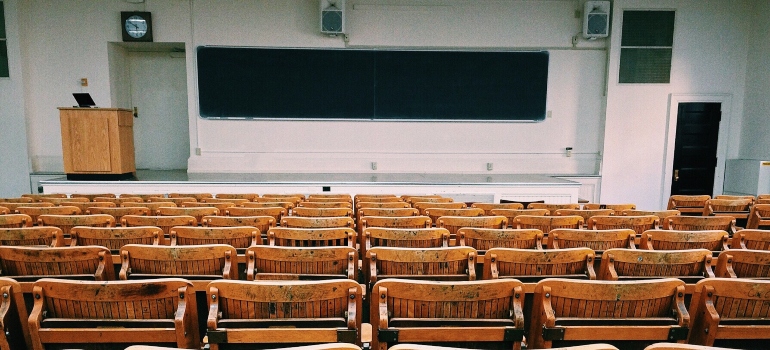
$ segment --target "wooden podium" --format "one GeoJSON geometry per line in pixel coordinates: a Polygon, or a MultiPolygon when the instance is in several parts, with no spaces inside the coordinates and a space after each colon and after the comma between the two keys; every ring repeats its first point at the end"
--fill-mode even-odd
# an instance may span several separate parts
{"type": "Polygon", "coordinates": [[[68,179],[73,180],[110,180],[125,179],[134,177],[136,172],[135,163],[133,129],[133,112],[129,109],[107,108],[73,108],[59,107],[60,115],[64,169],[68,179]]]}

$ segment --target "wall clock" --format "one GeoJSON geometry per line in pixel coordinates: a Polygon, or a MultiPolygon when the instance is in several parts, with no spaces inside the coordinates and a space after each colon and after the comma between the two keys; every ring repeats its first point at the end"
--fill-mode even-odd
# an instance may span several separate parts
{"type": "Polygon", "coordinates": [[[122,40],[125,42],[153,42],[151,12],[145,12],[125,11],[121,13],[121,24],[122,40]]]}

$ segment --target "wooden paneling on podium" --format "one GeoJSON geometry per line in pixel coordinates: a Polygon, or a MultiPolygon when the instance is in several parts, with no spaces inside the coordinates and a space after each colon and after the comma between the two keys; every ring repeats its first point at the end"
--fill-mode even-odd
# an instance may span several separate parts
{"type": "Polygon", "coordinates": [[[136,174],[135,163],[133,128],[133,113],[131,109],[108,108],[73,108],[59,107],[60,114],[64,168],[67,178],[71,180],[110,180],[132,178],[136,174]]]}

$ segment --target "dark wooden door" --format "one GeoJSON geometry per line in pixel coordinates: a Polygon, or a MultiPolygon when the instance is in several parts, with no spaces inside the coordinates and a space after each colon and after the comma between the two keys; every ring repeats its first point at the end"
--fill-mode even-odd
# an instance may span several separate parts
{"type": "Polygon", "coordinates": [[[678,108],[673,171],[671,194],[692,195],[712,195],[714,182],[717,159],[716,155],[721,114],[721,103],[680,103],[678,108]]]}

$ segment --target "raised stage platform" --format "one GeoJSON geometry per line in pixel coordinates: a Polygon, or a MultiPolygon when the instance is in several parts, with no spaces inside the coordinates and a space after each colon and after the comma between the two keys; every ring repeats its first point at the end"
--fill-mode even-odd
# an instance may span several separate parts
{"type": "Polygon", "coordinates": [[[138,170],[136,179],[113,181],[78,181],[68,180],[64,177],[40,182],[44,193],[122,193],[163,194],[173,192],[181,193],[204,192],[213,193],[306,193],[344,193],[353,195],[361,193],[426,194],[439,194],[451,197],[457,201],[474,202],[498,202],[502,200],[529,201],[544,200],[550,203],[578,203],[580,183],[543,175],[515,174],[496,174],[492,175],[474,174],[301,174],[189,174],[182,170],[168,171],[138,170]]]}

